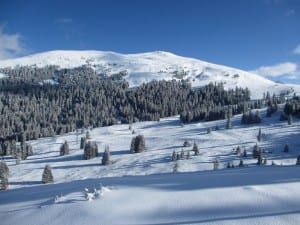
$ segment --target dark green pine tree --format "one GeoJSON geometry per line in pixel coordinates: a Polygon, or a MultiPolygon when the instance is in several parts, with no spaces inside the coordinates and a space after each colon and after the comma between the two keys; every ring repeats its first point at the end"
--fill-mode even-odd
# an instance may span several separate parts
{"type": "Polygon", "coordinates": [[[43,172],[42,179],[42,183],[46,184],[47,183],[52,183],[54,181],[50,165],[46,165],[43,172]]]}

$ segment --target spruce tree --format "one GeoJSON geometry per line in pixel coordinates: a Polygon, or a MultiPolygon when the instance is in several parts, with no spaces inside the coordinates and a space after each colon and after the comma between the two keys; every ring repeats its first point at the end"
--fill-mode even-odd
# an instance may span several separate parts
{"type": "Polygon", "coordinates": [[[194,152],[194,155],[199,155],[199,152],[198,145],[194,142],[192,151],[194,152]]]}
{"type": "Polygon", "coordinates": [[[43,172],[42,179],[42,183],[46,184],[47,183],[52,183],[54,181],[53,178],[53,177],[50,165],[46,165],[43,172]]]}
{"type": "Polygon", "coordinates": [[[66,141],[61,145],[60,150],[60,154],[61,156],[66,155],[70,154],[69,153],[69,146],[67,141],[66,141]]]}
{"type": "Polygon", "coordinates": [[[259,131],[257,137],[258,142],[261,142],[262,136],[261,128],[259,128],[259,131]]]}
{"type": "Polygon", "coordinates": [[[0,190],[5,190],[7,189],[9,184],[8,179],[9,173],[9,169],[5,161],[0,161],[0,190]]]}
{"type": "Polygon", "coordinates": [[[102,165],[107,165],[111,164],[110,156],[110,152],[109,147],[108,145],[105,145],[105,149],[102,157],[102,165]]]}

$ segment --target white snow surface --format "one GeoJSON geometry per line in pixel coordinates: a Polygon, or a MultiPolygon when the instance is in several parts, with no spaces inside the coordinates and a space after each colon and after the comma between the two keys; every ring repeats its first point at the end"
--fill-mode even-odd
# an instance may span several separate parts
{"type": "Polygon", "coordinates": [[[300,153],[300,120],[295,118],[292,125],[287,125],[287,122],[279,122],[279,112],[269,118],[265,117],[266,109],[260,110],[264,123],[250,126],[240,125],[241,115],[233,117],[233,129],[225,130],[226,121],[203,122],[187,124],[181,127],[178,117],[165,118],[158,122],[142,122],[133,124],[135,135],[128,129],[128,125],[117,125],[90,130],[92,140],[96,141],[102,154],[105,145],[110,145],[112,165],[101,166],[101,156],[90,160],[83,160],[83,150],[79,149],[80,137],[85,135],[74,133],[31,141],[35,155],[15,166],[15,160],[9,157],[5,158],[10,169],[10,190],[0,192],[0,209],[1,225],[22,224],[57,225],[66,224],[70,225],[75,224],[85,225],[96,224],[151,224],[160,225],[183,224],[237,224],[254,225],[258,224],[287,225],[300,225],[300,166],[295,166],[296,158],[300,153]],[[197,143],[200,151],[200,156],[194,156],[191,151],[191,159],[178,160],[178,173],[173,173],[175,162],[171,161],[172,152],[189,151],[192,147],[182,147],[185,140],[197,143]],[[262,128],[262,142],[257,144],[264,149],[264,156],[268,158],[267,165],[257,166],[251,155],[253,147],[257,142],[258,128],[262,128]],[[131,138],[139,134],[144,134],[147,148],[145,152],[134,154],[129,153],[131,138]],[[51,184],[41,184],[41,177],[45,164],[51,165],[55,182],[51,184]],[[238,145],[249,154],[244,160],[245,168],[237,167],[240,159],[233,151],[238,145]],[[59,148],[66,139],[69,144],[71,154],[59,157],[59,148]],[[221,161],[219,170],[213,170],[213,161],[217,158],[221,161]],[[220,129],[207,134],[207,128],[218,125],[220,129]],[[225,169],[227,162],[232,162],[236,168],[225,169]],[[290,152],[283,153],[285,143],[289,144],[290,152]],[[86,201],[84,189],[93,200],[86,201]],[[93,196],[92,192],[97,193],[97,197],[93,196]],[[271,166],[272,160],[276,164],[271,166]]]}
{"type": "Polygon", "coordinates": [[[279,84],[264,78],[258,75],[237,69],[210,63],[196,59],[183,57],[167,52],[162,51],[134,54],[122,54],[113,52],[97,51],[65,51],[59,50],[36,54],[19,58],[0,61],[0,68],[20,66],[32,66],[43,67],[49,65],[55,65],[61,68],[72,68],[84,65],[88,65],[95,69],[97,72],[109,75],[115,74],[124,71],[128,72],[125,78],[128,81],[130,86],[136,86],[154,80],[173,80],[176,71],[185,73],[184,79],[189,79],[193,87],[197,87],[205,85],[211,82],[223,82],[226,88],[247,87],[251,90],[252,98],[254,99],[261,98],[264,92],[268,91],[271,93],[279,94],[281,92],[291,91],[300,92],[300,86],[292,84],[279,84]]]}

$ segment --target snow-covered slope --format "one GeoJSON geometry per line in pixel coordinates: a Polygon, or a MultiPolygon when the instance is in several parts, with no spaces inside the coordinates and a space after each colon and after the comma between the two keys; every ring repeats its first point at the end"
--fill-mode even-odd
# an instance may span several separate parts
{"type": "Polygon", "coordinates": [[[137,154],[129,154],[130,139],[134,136],[127,125],[117,125],[90,130],[91,139],[97,142],[101,153],[106,145],[110,145],[112,165],[101,166],[101,156],[91,160],[83,160],[83,150],[79,149],[80,137],[86,135],[74,133],[31,141],[35,155],[31,156],[16,166],[13,158],[5,157],[10,169],[10,189],[0,193],[0,209],[1,225],[22,224],[58,225],[63,224],[155,224],[159,225],[184,224],[238,224],[251,225],[255,224],[296,225],[300,224],[300,166],[295,166],[296,158],[300,153],[300,120],[295,117],[292,125],[279,121],[280,112],[274,114],[271,118],[265,117],[266,109],[260,111],[263,119],[261,124],[246,126],[240,124],[241,114],[232,119],[234,129],[226,130],[226,120],[201,123],[193,123],[182,126],[177,117],[166,118],[158,122],[144,122],[132,124],[137,136],[141,133],[145,136],[147,151],[137,154]],[[191,158],[171,162],[172,151],[180,152],[183,148],[186,154],[192,147],[182,147],[185,140],[198,143],[200,155],[196,156],[191,153],[191,158]],[[268,158],[267,165],[257,166],[256,160],[252,158],[252,150],[257,141],[258,128],[262,128],[262,140],[258,145],[264,149],[264,157],[268,158]],[[55,182],[47,185],[41,184],[41,176],[45,164],[50,164],[55,182]],[[247,151],[248,155],[244,160],[245,168],[238,168],[240,157],[232,151],[238,146],[247,151]],[[71,155],[59,156],[59,148],[66,139],[69,143],[71,155]],[[97,188],[99,196],[91,201],[86,201],[83,192],[84,188],[88,188],[91,194],[97,188]],[[220,161],[220,169],[213,172],[213,162],[218,157],[220,161]],[[219,130],[207,134],[207,128],[218,125],[219,130]],[[236,166],[232,169],[225,169],[227,162],[231,162],[236,166]],[[285,143],[289,144],[290,150],[287,154],[283,152],[285,143]],[[173,169],[176,162],[178,163],[178,172],[173,174],[173,169]],[[273,160],[277,164],[271,166],[273,160]]]}
{"type": "Polygon", "coordinates": [[[300,91],[300,86],[294,85],[280,84],[273,82],[255,74],[240,70],[224,66],[213,64],[195,59],[178,56],[171,53],[159,51],[146,53],[134,54],[121,54],[112,52],[94,51],[52,51],[43,53],[36,54],[20,58],[0,61],[0,68],[30,65],[34,65],[38,67],[43,67],[47,65],[56,65],[62,68],[71,68],[83,65],[89,65],[100,73],[104,73],[108,75],[126,71],[126,79],[131,86],[136,86],[148,81],[165,79],[166,80],[174,79],[175,77],[189,79],[194,87],[202,86],[211,82],[224,82],[226,88],[247,87],[251,90],[252,98],[261,98],[264,92],[268,91],[272,93],[279,93],[282,91],[300,91]]]}

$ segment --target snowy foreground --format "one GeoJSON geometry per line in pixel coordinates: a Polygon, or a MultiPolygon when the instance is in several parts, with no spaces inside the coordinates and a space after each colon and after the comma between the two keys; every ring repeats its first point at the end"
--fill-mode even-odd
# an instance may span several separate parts
{"type": "MultiPolygon", "coordinates": [[[[263,124],[247,126],[240,125],[240,116],[233,117],[233,130],[224,130],[226,121],[219,121],[204,123],[192,123],[182,127],[177,117],[167,118],[157,122],[146,122],[133,124],[136,134],[144,134],[146,141],[147,151],[137,154],[129,154],[129,146],[133,135],[126,125],[118,125],[90,130],[92,139],[98,143],[100,152],[103,152],[105,144],[109,144],[113,163],[108,166],[101,166],[101,157],[90,160],[82,160],[83,150],[79,149],[80,137],[84,135],[75,133],[31,141],[35,155],[17,165],[13,159],[6,157],[10,170],[10,190],[0,192],[0,209],[1,225],[22,224],[54,225],[67,224],[155,224],[159,225],[180,224],[296,224],[300,224],[300,166],[295,166],[296,156],[300,154],[300,120],[295,118],[293,124],[289,126],[286,122],[279,122],[279,112],[271,118],[263,118],[263,124]],[[170,160],[173,151],[189,150],[193,147],[182,148],[184,140],[197,143],[201,154],[195,157],[191,151],[191,159],[178,160],[178,173],[172,173],[175,163],[170,160]],[[267,165],[257,166],[251,155],[253,146],[257,141],[258,128],[262,128],[262,142],[257,144],[265,150],[264,156],[268,159],[267,165]],[[41,185],[41,176],[45,164],[50,164],[55,181],[53,184],[41,185]],[[237,167],[240,159],[233,151],[238,145],[249,154],[244,160],[245,167],[241,168],[237,167]],[[59,156],[59,147],[66,139],[70,144],[70,156],[59,156]],[[219,170],[214,171],[212,162],[217,158],[221,161],[219,170]],[[207,134],[207,128],[218,125],[220,129],[207,134]],[[87,189],[93,200],[87,201],[83,189],[87,189]],[[227,162],[232,162],[236,168],[225,169],[227,162]],[[282,151],[287,142],[290,148],[288,154],[282,151]],[[271,166],[272,160],[276,164],[271,166]],[[95,188],[97,194],[93,194],[95,188]]],[[[263,109],[261,115],[266,114],[263,109]]]]}

